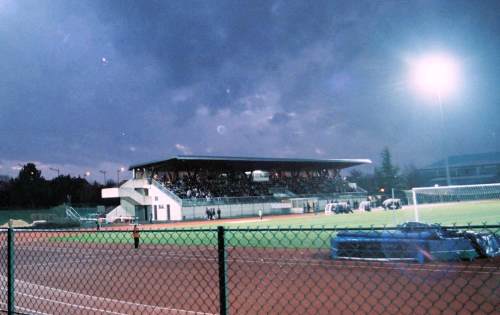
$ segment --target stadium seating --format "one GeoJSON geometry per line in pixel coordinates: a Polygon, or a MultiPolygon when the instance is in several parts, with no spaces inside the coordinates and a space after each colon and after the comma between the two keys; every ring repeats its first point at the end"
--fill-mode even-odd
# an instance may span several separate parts
{"type": "Polygon", "coordinates": [[[270,196],[277,191],[285,191],[297,195],[303,195],[323,193],[331,193],[352,192],[355,190],[350,187],[348,182],[339,177],[333,178],[326,176],[296,177],[292,176],[270,176],[269,181],[259,182],[253,181],[251,177],[226,174],[221,174],[212,178],[196,176],[189,176],[185,175],[176,181],[169,181],[164,178],[160,180],[165,187],[183,199],[198,198],[231,197],[266,196],[270,196]]]}

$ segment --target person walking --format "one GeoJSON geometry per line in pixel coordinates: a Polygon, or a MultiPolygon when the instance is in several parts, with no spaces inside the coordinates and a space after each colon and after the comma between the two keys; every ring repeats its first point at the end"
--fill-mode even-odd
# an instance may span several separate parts
{"type": "Polygon", "coordinates": [[[134,240],[134,248],[137,249],[139,248],[139,244],[140,236],[139,230],[137,224],[135,224],[133,229],[132,236],[134,240]]]}
{"type": "Polygon", "coordinates": [[[219,207],[217,209],[217,216],[220,221],[221,218],[221,211],[219,207]]]}

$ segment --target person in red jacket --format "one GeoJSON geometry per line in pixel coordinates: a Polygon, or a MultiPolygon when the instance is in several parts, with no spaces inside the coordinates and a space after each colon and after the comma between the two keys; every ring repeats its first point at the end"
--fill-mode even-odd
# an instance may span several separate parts
{"type": "Polygon", "coordinates": [[[140,235],[139,230],[137,224],[135,224],[133,229],[132,236],[134,240],[134,248],[137,249],[139,248],[139,243],[140,235]]]}

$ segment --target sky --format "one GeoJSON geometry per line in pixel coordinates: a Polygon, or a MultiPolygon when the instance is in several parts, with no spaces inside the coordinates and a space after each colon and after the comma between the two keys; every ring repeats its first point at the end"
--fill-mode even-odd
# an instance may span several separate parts
{"type": "Polygon", "coordinates": [[[448,155],[500,151],[500,32],[500,1],[202,1],[0,0],[0,174],[16,175],[22,164],[35,161],[47,179],[55,176],[58,168],[62,174],[82,175],[89,170],[91,179],[102,180],[100,169],[114,175],[119,168],[135,163],[167,158],[179,154],[320,158],[369,158],[378,164],[381,150],[388,146],[397,164],[423,166],[448,155]],[[421,57],[435,52],[451,56],[459,66],[460,80],[453,92],[442,96],[444,122],[441,117],[437,99],[416,91],[410,78],[412,65],[421,57]]]}

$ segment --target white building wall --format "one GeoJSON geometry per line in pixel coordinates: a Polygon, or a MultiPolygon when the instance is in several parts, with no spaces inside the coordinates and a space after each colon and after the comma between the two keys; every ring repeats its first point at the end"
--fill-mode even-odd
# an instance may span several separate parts
{"type": "Polygon", "coordinates": [[[168,208],[170,208],[170,221],[177,221],[182,220],[182,216],[181,205],[175,200],[163,192],[154,185],[149,185],[149,196],[151,197],[151,201],[153,221],[168,221],[168,208]],[[155,205],[157,209],[155,218],[155,205]]]}

